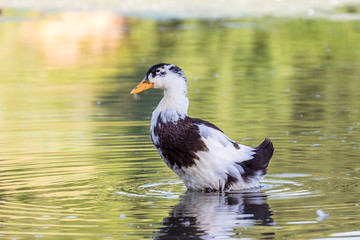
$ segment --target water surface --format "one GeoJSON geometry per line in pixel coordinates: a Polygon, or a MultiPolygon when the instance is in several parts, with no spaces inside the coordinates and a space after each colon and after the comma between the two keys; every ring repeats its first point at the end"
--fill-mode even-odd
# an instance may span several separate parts
{"type": "Polygon", "coordinates": [[[157,20],[126,17],[110,12],[62,12],[50,14],[6,10],[0,18],[0,238],[9,239],[134,239],[153,238],[157,239],[222,238],[269,239],[360,239],[359,227],[360,127],[360,22],[316,19],[259,18],[203,20],[157,20]],[[163,94],[158,90],[150,90],[141,94],[141,101],[136,101],[128,93],[141,80],[149,67],[160,62],[174,63],[183,69],[188,78],[190,106],[188,115],[213,122],[233,139],[243,144],[255,147],[266,137],[274,141],[275,153],[261,189],[222,194],[188,192],[177,176],[165,166],[152,144],[149,135],[149,125],[151,114],[163,94]]]}

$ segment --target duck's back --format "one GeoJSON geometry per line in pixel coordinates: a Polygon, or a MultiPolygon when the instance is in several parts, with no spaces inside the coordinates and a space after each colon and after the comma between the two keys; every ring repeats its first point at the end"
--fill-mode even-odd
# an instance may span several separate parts
{"type": "Polygon", "coordinates": [[[175,121],[166,121],[160,113],[151,128],[151,137],[153,142],[164,161],[174,172],[178,174],[188,188],[198,190],[217,190],[240,189],[250,188],[258,186],[261,179],[266,172],[273,150],[272,144],[270,140],[266,140],[256,149],[236,143],[229,138],[215,125],[203,120],[186,116],[175,121]]]}

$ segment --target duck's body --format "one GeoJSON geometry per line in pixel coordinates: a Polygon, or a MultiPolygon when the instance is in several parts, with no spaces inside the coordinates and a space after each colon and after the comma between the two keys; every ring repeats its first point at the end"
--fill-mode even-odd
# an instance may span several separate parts
{"type": "Polygon", "coordinates": [[[255,149],[235,142],[229,138],[217,127],[209,122],[194,118],[190,118],[187,114],[189,102],[186,96],[187,92],[187,84],[186,79],[181,69],[174,65],[166,64],[157,64],[150,68],[143,82],[138,85],[131,93],[137,93],[151,87],[156,87],[164,89],[164,96],[155,110],[152,115],[150,131],[152,141],[166,164],[170,168],[177,174],[189,189],[206,191],[225,190],[237,190],[258,187],[261,180],[266,173],[268,165],[273,153],[273,146],[270,140],[267,139],[255,149]]]}

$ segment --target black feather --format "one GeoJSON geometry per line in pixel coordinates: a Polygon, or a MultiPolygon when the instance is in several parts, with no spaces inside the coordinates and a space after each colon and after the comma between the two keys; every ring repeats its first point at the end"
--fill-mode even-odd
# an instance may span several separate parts
{"type": "Polygon", "coordinates": [[[157,121],[153,134],[158,138],[156,143],[153,141],[155,145],[161,152],[164,157],[168,162],[172,169],[176,164],[179,168],[184,167],[190,167],[196,164],[196,162],[199,158],[195,153],[199,151],[208,151],[208,149],[204,142],[202,141],[198,125],[201,120],[204,124],[206,123],[210,126],[217,128],[215,125],[206,122],[199,119],[195,119],[188,117],[181,119],[176,122],[163,122],[160,114],[157,121]]]}
{"type": "Polygon", "coordinates": [[[250,179],[260,173],[261,176],[266,175],[269,163],[274,151],[274,149],[273,145],[271,141],[272,140],[266,139],[255,149],[255,154],[254,154],[252,159],[242,162],[236,164],[240,165],[243,168],[245,173],[241,175],[245,182],[252,180],[250,179]]]}
{"type": "Polygon", "coordinates": [[[153,66],[149,68],[148,72],[146,74],[146,78],[149,78],[150,73],[153,76],[151,77],[155,77],[157,73],[156,74],[156,70],[160,68],[165,68],[163,67],[171,64],[163,63],[158,63],[160,64],[153,65],[153,66]]]}

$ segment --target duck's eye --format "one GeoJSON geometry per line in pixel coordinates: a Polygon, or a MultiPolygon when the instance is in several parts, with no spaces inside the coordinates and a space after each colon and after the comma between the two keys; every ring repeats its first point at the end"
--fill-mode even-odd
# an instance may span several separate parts
{"type": "Polygon", "coordinates": [[[156,73],[160,73],[160,69],[158,69],[157,68],[156,73]]]}

